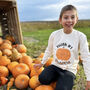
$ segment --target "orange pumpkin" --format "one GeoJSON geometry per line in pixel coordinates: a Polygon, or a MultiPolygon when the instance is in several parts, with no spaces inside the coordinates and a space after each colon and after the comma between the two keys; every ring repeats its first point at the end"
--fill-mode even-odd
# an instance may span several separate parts
{"type": "Polygon", "coordinates": [[[50,84],[55,90],[56,86],[56,80],[55,82],[53,82],[50,84]]]}
{"type": "Polygon", "coordinates": [[[25,46],[26,45],[20,44],[15,48],[19,51],[18,52],[22,53],[26,53],[27,49],[25,46]]]}
{"type": "Polygon", "coordinates": [[[30,70],[28,66],[26,64],[22,63],[21,63],[17,65],[12,69],[12,74],[15,78],[16,77],[20,74],[29,74],[30,70]]]}
{"type": "Polygon", "coordinates": [[[36,86],[35,90],[55,90],[49,85],[41,85],[37,87],[36,86]]]}
{"type": "Polygon", "coordinates": [[[6,39],[12,42],[13,44],[15,42],[15,38],[14,37],[10,35],[6,35],[6,39]]]}
{"type": "Polygon", "coordinates": [[[7,43],[3,43],[0,48],[2,49],[0,50],[7,49],[12,49],[12,46],[11,45],[7,43]]]}
{"type": "Polygon", "coordinates": [[[21,74],[17,76],[15,80],[15,85],[18,89],[22,89],[27,88],[29,83],[29,79],[28,75],[22,74],[21,74]]]}
{"type": "Polygon", "coordinates": [[[9,64],[11,62],[10,59],[7,58],[7,56],[0,56],[0,64],[1,66],[5,66],[9,64]]]}
{"type": "Polygon", "coordinates": [[[15,62],[10,62],[12,63],[8,64],[8,66],[7,66],[11,73],[12,71],[12,70],[15,66],[19,64],[18,62],[14,61],[15,62]]]}
{"type": "Polygon", "coordinates": [[[9,74],[8,68],[4,66],[0,66],[0,77],[7,77],[9,74]]]}
{"type": "Polygon", "coordinates": [[[38,78],[37,74],[36,76],[31,77],[29,81],[29,86],[33,89],[35,89],[38,85],[39,87],[40,83],[38,79],[38,78]]]}
{"type": "Polygon", "coordinates": [[[40,75],[40,74],[44,69],[44,67],[42,67],[39,69],[33,67],[34,64],[33,64],[31,69],[30,76],[31,77],[36,75],[40,75]]]}
{"type": "Polygon", "coordinates": [[[20,58],[19,62],[22,63],[24,63],[28,65],[29,66],[30,66],[32,62],[32,58],[29,56],[22,56],[22,58],[20,58]]]}
{"type": "Polygon", "coordinates": [[[3,40],[3,43],[7,43],[11,45],[12,45],[11,41],[7,40],[3,40]]]}
{"type": "Polygon", "coordinates": [[[3,55],[5,55],[10,56],[12,53],[13,52],[9,49],[4,49],[3,51],[3,55]]]}
{"type": "Polygon", "coordinates": [[[41,64],[41,59],[37,58],[35,59],[33,59],[33,63],[37,64],[41,64]]]}
{"type": "Polygon", "coordinates": [[[41,53],[38,58],[43,58],[44,54],[45,53],[41,53]]]}
{"type": "Polygon", "coordinates": [[[7,83],[8,79],[5,77],[0,77],[1,85],[5,85],[7,83]]]}

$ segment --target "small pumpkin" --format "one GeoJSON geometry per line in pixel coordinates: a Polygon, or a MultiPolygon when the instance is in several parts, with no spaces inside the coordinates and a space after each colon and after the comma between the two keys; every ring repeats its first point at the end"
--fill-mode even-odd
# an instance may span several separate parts
{"type": "Polygon", "coordinates": [[[38,79],[38,78],[37,74],[36,76],[31,77],[29,81],[29,86],[33,89],[35,89],[38,85],[39,87],[40,83],[38,79]]]}
{"type": "Polygon", "coordinates": [[[4,41],[3,39],[3,43],[7,43],[11,45],[12,45],[11,41],[5,39],[4,41]]]}
{"type": "Polygon", "coordinates": [[[40,74],[44,69],[44,67],[42,67],[39,69],[33,67],[34,64],[32,64],[30,75],[30,77],[37,75],[41,75],[40,74]]]}
{"type": "Polygon", "coordinates": [[[0,48],[2,49],[0,50],[8,49],[12,49],[12,46],[11,45],[7,43],[3,43],[0,48]]]}
{"type": "Polygon", "coordinates": [[[26,53],[27,49],[24,44],[20,44],[15,48],[19,51],[18,52],[22,53],[26,53]]]}
{"type": "Polygon", "coordinates": [[[49,85],[41,85],[37,87],[36,86],[35,90],[55,90],[49,85]]]}
{"type": "Polygon", "coordinates": [[[41,64],[41,59],[39,58],[35,58],[34,60],[33,58],[33,63],[37,64],[41,64]]]}
{"type": "Polygon", "coordinates": [[[50,84],[55,90],[56,86],[56,81],[55,81],[50,84]]]}
{"type": "Polygon", "coordinates": [[[7,55],[8,56],[12,55],[12,51],[9,49],[4,49],[3,51],[3,55],[7,55]]]}
{"type": "Polygon", "coordinates": [[[7,77],[9,75],[9,71],[7,67],[3,66],[0,66],[0,77],[7,77]]]}
{"type": "Polygon", "coordinates": [[[22,74],[21,74],[17,76],[15,80],[15,86],[19,89],[23,89],[27,88],[29,83],[29,79],[28,75],[22,74]]]}
{"type": "Polygon", "coordinates": [[[43,58],[44,54],[45,53],[41,53],[38,57],[39,58],[43,58]]]}
{"type": "Polygon", "coordinates": [[[0,77],[1,85],[5,85],[8,81],[9,80],[5,77],[0,77]]]}
{"type": "Polygon", "coordinates": [[[7,58],[7,56],[0,56],[0,65],[2,66],[6,66],[11,62],[10,59],[7,58]]]}

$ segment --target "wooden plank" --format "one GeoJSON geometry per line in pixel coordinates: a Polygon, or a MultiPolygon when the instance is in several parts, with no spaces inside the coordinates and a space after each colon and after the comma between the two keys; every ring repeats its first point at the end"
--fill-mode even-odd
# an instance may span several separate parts
{"type": "Polygon", "coordinates": [[[7,1],[0,1],[0,8],[3,7],[16,7],[16,1],[11,1],[13,2],[7,1]]]}
{"type": "Polygon", "coordinates": [[[18,40],[19,38],[19,44],[22,44],[23,43],[23,39],[21,29],[19,19],[17,8],[14,8],[14,14],[15,12],[14,16],[15,14],[15,18],[17,22],[16,21],[17,31],[17,35],[19,36],[18,40]]]}
{"type": "Polygon", "coordinates": [[[12,1],[12,2],[17,0],[1,0],[0,1],[4,1],[11,2],[12,1]]]}

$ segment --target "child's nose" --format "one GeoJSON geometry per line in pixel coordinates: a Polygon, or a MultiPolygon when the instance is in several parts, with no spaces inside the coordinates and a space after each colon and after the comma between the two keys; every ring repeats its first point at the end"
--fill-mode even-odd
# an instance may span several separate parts
{"type": "Polygon", "coordinates": [[[68,21],[71,22],[73,20],[70,18],[68,18],[68,21]]]}

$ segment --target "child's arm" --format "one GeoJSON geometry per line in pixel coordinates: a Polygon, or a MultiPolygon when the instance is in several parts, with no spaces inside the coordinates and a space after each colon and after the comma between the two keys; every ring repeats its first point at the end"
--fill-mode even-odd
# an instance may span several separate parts
{"type": "Polygon", "coordinates": [[[41,63],[44,64],[47,62],[48,58],[50,58],[52,56],[53,50],[53,43],[54,33],[52,33],[49,38],[48,43],[48,45],[45,51],[45,53],[41,63]]]}
{"type": "MultiPolygon", "coordinates": [[[[90,88],[90,54],[88,46],[88,44],[86,36],[82,34],[80,37],[80,50],[81,58],[83,61],[84,70],[87,78],[87,84],[86,88],[89,88],[90,88]]],[[[85,89],[87,90],[89,89],[85,89]]]]}

